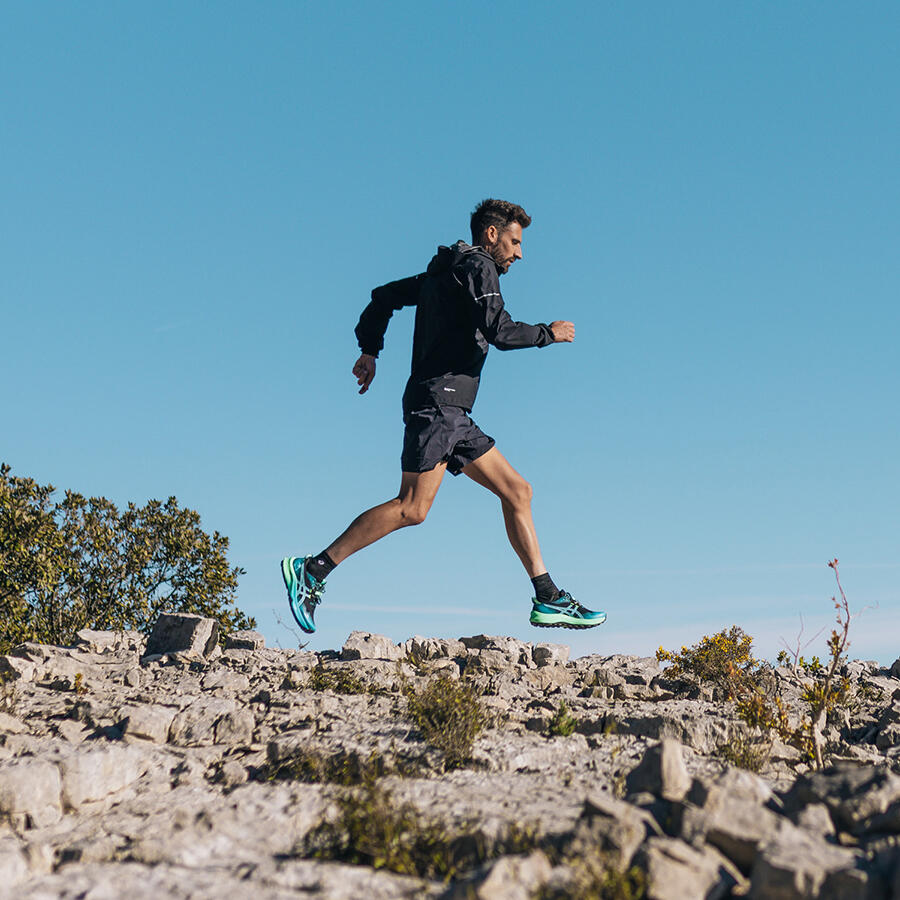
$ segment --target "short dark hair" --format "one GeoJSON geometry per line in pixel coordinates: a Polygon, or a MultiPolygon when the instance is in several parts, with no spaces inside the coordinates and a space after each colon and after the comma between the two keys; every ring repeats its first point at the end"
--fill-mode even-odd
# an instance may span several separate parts
{"type": "Polygon", "coordinates": [[[481,242],[484,232],[489,226],[494,225],[502,233],[512,222],[518,222],[523,229],[531,224],[531,218],[521,206],[502,200],[490,198],[482,201],[476,208],[472,214],[470,221],[473,244],[477,245],[481,242]]]}

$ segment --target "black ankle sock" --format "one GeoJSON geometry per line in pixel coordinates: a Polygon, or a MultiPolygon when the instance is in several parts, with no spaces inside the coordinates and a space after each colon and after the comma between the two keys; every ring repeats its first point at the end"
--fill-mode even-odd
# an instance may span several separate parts
{"type": "Polygon", "coordinates": [[[336,565],[326,551],[322,551],[321,553],[309,559],[306,566],[306,570],[318,581],[323,581],[336,566],[336,565]]]}
{"type": "Polygon", "coordinates": [[[548,572],[546,572],[531,579],[536,592],[536,600],[539,602],[550,602],[556,599],[559,593],[558,589],[552,580],[548,572]]]}

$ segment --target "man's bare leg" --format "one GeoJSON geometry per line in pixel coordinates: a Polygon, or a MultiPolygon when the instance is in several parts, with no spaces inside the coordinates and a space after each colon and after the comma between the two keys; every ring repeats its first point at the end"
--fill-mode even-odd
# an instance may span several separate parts
{"type": "Polygon", "coordinates": [[[522,562],[528,574],[532,578],[547,572],[541,554],[531,511],[532,487],[511,465],[495,446],[464,468],[462,472],[476,482],[494,493],[500,499],[507,533],[510,543],[522,562]]]}
{"type": "Polygon", "coordinates": [[[354,553],[398,529],[423,522],[433,502],[446,470],[446,463],[439,463],[433,470],[420,473],[403,472],[400,489],[397,497],[363,512],[348,527],[325,551],[336,565],[354,553]]]}

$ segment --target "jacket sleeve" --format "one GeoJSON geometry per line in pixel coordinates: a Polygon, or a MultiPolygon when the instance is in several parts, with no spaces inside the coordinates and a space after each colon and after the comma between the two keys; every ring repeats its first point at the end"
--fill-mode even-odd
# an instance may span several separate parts
{"type": "Polygon", "coordinates": [[[394,311],[406,306],[417,305],[423,273],[376,287],[371,293],[371,301],[364,309],[355,330],[359,346],[363,353],[377,357],[384,345],[384,337],[388,323],[394,311]]]}
{"type": "Polygon", "coordinates": [[[454,272],[454,276],[469,296],[477,326],[489,343],[501,350],[507,350],[528,347],[543,347],[553,343],[553,336],[548,325],[542,323],[533,325],[512,320],[505,308],[499,285],[499,277],[493,265],[474,264],[454,272]]]}

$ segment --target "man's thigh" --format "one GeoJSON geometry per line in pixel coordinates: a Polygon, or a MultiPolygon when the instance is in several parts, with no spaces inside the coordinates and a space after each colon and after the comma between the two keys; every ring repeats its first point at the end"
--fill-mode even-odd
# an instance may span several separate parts
{"type": "Polygon", "coordinates": [[[433,502],[447,468],[447,464],[441,461],[433,469],[423,472],[402,472],[400,490],[397,497],[406,504],[428,510],[433,502]]]}
{"type": "Polygon", "coordinates": [[[463,468],[461,472],[477,483],[491,491],[503,500],[512,500],[520,496],[523,488],[527,483],[523,477],[516,471],[495,445],[490,450],[463,468]]]}

